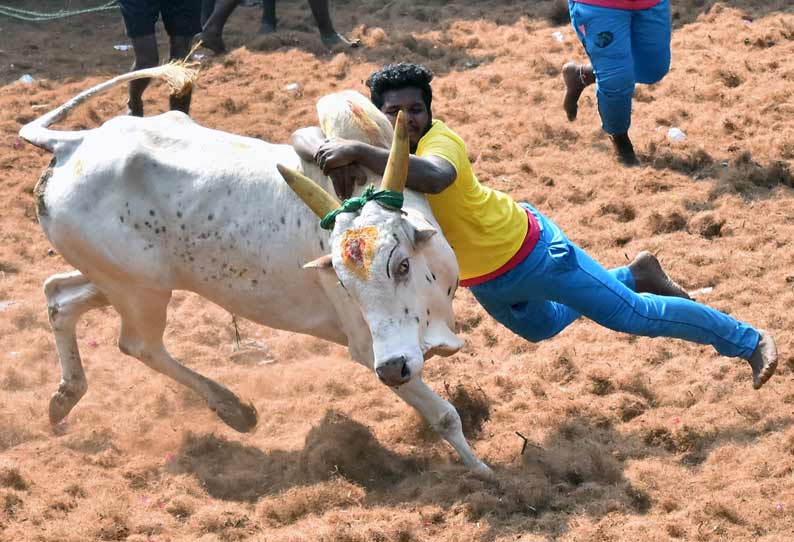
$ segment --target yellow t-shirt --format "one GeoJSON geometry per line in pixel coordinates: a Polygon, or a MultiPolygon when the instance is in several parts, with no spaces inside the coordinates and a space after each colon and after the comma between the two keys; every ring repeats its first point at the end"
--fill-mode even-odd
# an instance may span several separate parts
{"type": "Polygon", "coordinates": [[[458,172],[455,181],[439,194],[426,194],[434,215],[455,253],[463,280],[485,275],[498,269],[514,256],[522,245],[527,234],[528,226],[527,212],[508,195],[481,185],[474,174],[462,139],[439,120],[434,120],[429,130],[420,140],[415,154],[420,157],[437,156],[447,160],[458,172]]]}

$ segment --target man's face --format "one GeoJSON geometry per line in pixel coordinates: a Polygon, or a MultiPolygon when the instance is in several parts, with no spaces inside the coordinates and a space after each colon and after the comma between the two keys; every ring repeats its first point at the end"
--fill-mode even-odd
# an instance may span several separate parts
{"type": "Polygon", "coordinates": [[[415,151],[419,141],[429,128],[431,119],[430,114],[423,100],[422,90],[416,87],[408,87],[400,89],[391,90],[383,93],[383,103],[381,110],[394,126],[398,112],[402,111],[407,123],[407,130],[411,148],[411,153],[415,151]]]}

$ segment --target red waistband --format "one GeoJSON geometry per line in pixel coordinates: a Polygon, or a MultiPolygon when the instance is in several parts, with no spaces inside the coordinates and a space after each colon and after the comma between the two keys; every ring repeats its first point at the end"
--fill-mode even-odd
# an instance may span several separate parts
{"type": "Polygon", "coordinates": [[[641,10],[648,9],[655,6],[661,2],[661,0],[574,0],[575,2],[580,3],[615,9],[632,10],[641,10]]]}
{"type": "Polygon", "coordinates": [[[524,208],[527,214],[528,220],[528,226],[526,235],[522,244],[514,256],[499,268],[489,273],[479,276],[461,280],[460,285],[466,287],[474,286],[495,278],[506,273],[514,268],[526,258],[536,245],[540,234],[540,228],[536,219],[528,209],[524,208]]]}

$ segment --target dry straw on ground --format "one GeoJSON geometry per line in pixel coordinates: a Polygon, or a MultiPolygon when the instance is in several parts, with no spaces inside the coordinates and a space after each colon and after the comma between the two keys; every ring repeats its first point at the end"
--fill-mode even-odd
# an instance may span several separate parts
{"type": "MultiPolygon", "coordinates": [[[[118,13],[110,12],[42,24],[0,21],[0,195],[0,303],[0,349],[0,540],[5,541],[434,541],[788,541],[794,531],[793,293],[794,14],[787,0],[674,1],[673,70],[660,84],[637,91],[632,132],[645,166],[629,170],[616,167],[598,124],[593,92],[585,91],[576,124],[565,121],[559,69],[566,60],[585,58],[559,2],[429,2],[348,0],[331,3],[339,28],[361,39],[365,48],[348,54],[324,54],[305,2],[279,4],[281,26],[277,36],[253,41],[258,10],[240,7],[227,28],[228,56],[206,60],[194,97],[193,117],[206,126],[283,143],[294,128],[314,123],[315,100],[330,91],[351,88],[363,91],[366,76],[385,62],[403,59],[424,62],[436,71],[434,113],[463,135],[481,181],[534,204],[558,222],[571,238],[608,266],[622,265],[639,250],[652,250],[686,289],[714,288],[697,299],[772,331],[779,338],[780,372],[761,392],[752,392],[748,367],[703,347],[672,340],[632,338],[580,321],[553,340],[531,345],[495,324],[464,290],[456,298],[457,325],[467,345],[457,356],[429,361],[425,377],[432,387],[461,406],[474,447],[497,471],[494,481],[474,479],[456,464],[455,455],[365,370],[351,363],[342,349],[314,339],[241,324],[243,337],[265,343],[267,364],[231,354],[234,334],[228,314],[192,295],[175,294],[166,339],[176,358],[253,399],[261,417],[257,432],[241,436],[226,428],[195,396],[117,351],[118,317],[109,309],[87,314],[77,329],[91,389],[64,424],[49,428],[46,405],[60,378],[41,287],[46,276],[69,268],[49,247],[35,221],[33,187],[49,156],[17,140],[19,126],[95,83],[128,69],[132,56],[112,48],[125,41],[118,13]],[[683,144],[666,139],[671,126],[688,134],[683,144]],[[14,82],[25,72],[34,76],[33,85],[14,82]]],[[[67,126],[90,127],[123,112],[124,92],[119,88],[79,110],[67,126]]],[[[167,104],[164,88],[150,88],[146,95],[147,113],[161,112],[167,104]]],[[[22,0],[20,7],[41,10],[40,2],[22,0]]],[[[74,8],[97,2],[72,0],[74,8]]]]}

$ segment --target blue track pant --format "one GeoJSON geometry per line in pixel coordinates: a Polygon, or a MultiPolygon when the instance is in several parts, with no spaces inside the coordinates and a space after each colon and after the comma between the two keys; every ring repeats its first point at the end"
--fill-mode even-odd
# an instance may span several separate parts
{"type": "Polygon", "coordinates": [[[757,330],[725,314],[704,305],[683,298],[634,293],[634,278],[627,266],[607,271],[574,244],[567,239],[558,226],[530,206],[525,205],[536,217],[541,228],[540,237],[534,249],[518,266],[500,276],[471,288],[472,293],[491,316],[518,335],[534,343],[556,335],[581,315],[613,330],[650,337],[665,336],[711,345],[722,355],[747,359],[754,351],[760,338],[757,330]]]}
{"type": "Polygon", "coordinates": [[[630,125],[632,101],[635,82],[650,84],[660,81],[669,70],[671,29],[669,6],[669,0],[663,0],[654,7],[643,10],[623,10],[590,5],[568,0],[572,24],[590,59],[595,72],[597,101],[603,129],[610,134],[627,134],[630,125]]]}

